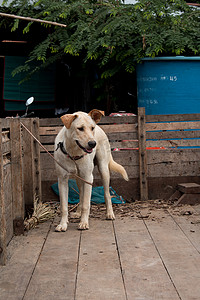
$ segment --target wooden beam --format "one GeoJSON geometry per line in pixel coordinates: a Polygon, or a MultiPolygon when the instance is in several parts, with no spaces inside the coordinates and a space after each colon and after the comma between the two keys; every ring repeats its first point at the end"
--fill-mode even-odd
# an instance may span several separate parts
{"type": "Polygon", "coordinates": [[[13,231],[17,234],[23,234],[24,230],[23,222],[24,218],[24,210],[23,191],[23,187],[22,164],[22,153],[21,132],[20,119],[16,119],[14,118],[10,120],[10,127],[11,149],[11,154],[12,186],[13,209],[13,222],[15,226],[13,231]]]}
{"type": "Polygon", "coordinates": [[[139,167],[140,187],[140,200],[145,201],[143,200],[148,200],[148,191],[147,172],[147,160],[146,141],[146,127],[145,112],[145,108],[141,107],[139,107],[138,110],[138,133],[139,153],[139,167]]]}
{"type": "MultiPolygon", "coordinates": [[[[26,206],[33,206],[33,199],[36,194],[41,200],[41,183],[40,160],[40,148],[31,135],[23,128],[23,154],[23,166],[24,188],[24,200],[26,206]]],[[[36,138],[39,139],[39,119],[26,118],[28,119],[21,119],[22,124],[25,125],[36,138]]]]}
{"type": "Polygon", "coordinates": [[[3,160],[2,141],[2,120],[0,120],[0,265],[5,265],[6,263],[7,250],[6,246],[6,229],[5,210],[4,196],[3,179],[3,160]]]}

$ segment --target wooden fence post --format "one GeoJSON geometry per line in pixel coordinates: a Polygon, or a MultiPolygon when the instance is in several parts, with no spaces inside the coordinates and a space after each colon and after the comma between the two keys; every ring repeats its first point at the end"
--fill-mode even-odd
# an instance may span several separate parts
{"type": "Polygon", "coordinates": [[[11,150],[11,167],[12,187],[13,209],[13,229],[15,234],[23,234],[24,232],[24,208],[23,189],[23,185],[22,162],[22,151],[21,134],[21,130],[20,119],[11,119],[10,122],[10,128],[11,150]]]}
{"type": "MultiPolygon", "coordinates": [[[[24,193],[25,205],[28,206],[33,207],[33,202],[35,195],[39,196],[41,200],[41,183],[40,160],[40,148],[36,141],[31,136],[26,130],[27,129],[23,128],[23,165],[24,187],[24,193]]],[[[39,139],[39,121],[38,117],[33,119],[21,119],[21,121],[31,132],[35,137],[39,139]]]]}
{"type": "Polygon", "coordinates": [[[145,112],[145,108],[141,107],[139,107],[138,110],[138,132],[139,152],[139,167],[140,187],[140,200],[148,200],[148,191],[147,172],[147,160],[146,141],[146,125],[145,112]]]}
{"type": "Polygon", "coordinates": [[[6,229],[5,210],[4,194],[3,181],[3,158],[2,139],[2,120],[0,120],[0,265],[5,265],[6,263],[7,250],[6,237],[6,229]]]}

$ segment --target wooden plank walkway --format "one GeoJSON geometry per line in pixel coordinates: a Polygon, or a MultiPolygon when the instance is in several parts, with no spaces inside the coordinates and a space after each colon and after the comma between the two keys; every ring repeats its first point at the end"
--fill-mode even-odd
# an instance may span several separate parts
{"type": "Polygon", "coordinates": [[[8,248],[10,256],[6,266],[0,268],[0,300],[7,300],[100,300],[200,300],[200,213],[193,213],[187,212],[182,214],[173,210],[163,208],[154,210],[150,207],[138,212],[123,216],[117,216],[116,221],[107,221],[102,218],[90,218],[90,231],[77,231],[77,223],[70,223],[66,233],[58,233],[54,231],[54,224],[47,222],[30,231],[26,236],[15,237],[11,242],[8,248]]]}

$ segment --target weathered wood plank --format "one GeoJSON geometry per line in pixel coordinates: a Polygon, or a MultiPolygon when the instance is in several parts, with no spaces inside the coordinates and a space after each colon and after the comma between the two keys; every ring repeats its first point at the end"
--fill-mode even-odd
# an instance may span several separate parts
{"type": "MultiPolygon", "coordinates": [[[[126,116],[116,117],[104,116],[106,117],[102,117],[100,122],[98,123],[101,124],[116,124],[133,123],[137,123],[137,116],[126,116]]],[[[63,124],[60,118],[48,118],[46,119],[40,119],[40,126],[44,127],[47,126],[59,126],[63,125],[63,124]]]]}
{"type": "MultiPolygon", "coordinates": [[[[133,140],[131,141],[132,140],[128,141],[114,142],[110,143],[110,145],[112,149],[115,148],[120,148],[127,149],[129,148],[138,149],[138,141],[133,140]]],[[[54,151],[54,144],[52,145],[45,145],[45,148],[49,151],[54,151]]],[[[44,151],[45,150],[41,151],[44,152],[44,151]]]]}
{"type": "Polygon", "coordinates": [[[138,139],[138,135],[137,131],[133,132],[110,132],[110,133],[108,132],[106,133],[108,138],[109,138],[109,140],[112,144],[112,141],[116,141],[129,140],[134,140],[138,139]]]}
{"type": "Polygon", "coordinates": [[[117,219],[114,224],[117,240],[125,283],[128,300],[137,299],[153,300],[157,299],[170,300],[178,300],[179,298],[175,288],[169,277],[164,265],[157,252],[153,242],[142,220],[126,218],[122,220],[117,219]]]}
{"type": "Polygon", "coordinates": [[[10,128],[10,120],[12,120],[12,118],[3,118],[5,119],[1,119],[2,123],[2,127],[3,129],[7,129],[10,128]]]}
{"type": "Polygon", "coordinates": [[[149,131],[167,130],[177,130],[194,129],[200,129],[200,121],[196,121],[198,122],[179,122],[161,123],[147,123],[146,126],[146,130],[149,131]]]}
{"type": "MultiPolygon", "coordinates": [[[[19,236],[13,239],[10,244],[8,249],[13,246],[15,250],[11,257],[8,261],[5,267],[0,268],[0,296],[2,300],[22,300],[26,291],[30,279],[37,263],[40,254],[43,248],[46,238],[48,234],[50,223],[46,222],[28,233],[28,236],[19,236]]],[[[52,275],[54,270],[51,270],[52,275]]],[[[28,298],[31,299],[37,299],[35,298],[28,298]]],[[[47,285],[45,289],[48,289],[47,285]]],[[[36,298],[39,299],[44,299],[42,298],[36,298]]]]}
{"type": "MultiPolygon", "coordinates": [[[[37,195],[41,200],[41,181],[40,158],[40,146],[33,138],[25,128],[23,128],[23,167],[24,189],[24,194],[25,204],[28,206],[32,206],[35,195],[37,195]]],[[[22,119],[21,121],[32,134],[39,140],[39,119],[35,118],[36,119],[22,119]]]]}
{"type": "Polygon", "coordinates": [[[109,125],[99,125],[104,131],[106,133],[123,132],[135,132],[137,129],[137,125],[133,124],[111,124],[109,125]]]}
{"type": "Polygon", "coordinates": [[[198,174],[199,174],[200,162],[184,162],[179,161],[175,162],[163,162],[159,164],[159,163],[155,165],[148,165],[148,176],[151,177],[163,177],[161,178],[169,177],[195,176],[198,174]]]}
{"type": "MultiPolygon", "coordinates": [[[[13,210],[13,220],[23,220],[24,218],[24,211],[23,190],[23,186],[22,165],[22,151],[21,134],[21,130],[20,119],[15,119],[13,118],[10,122],[10,127],[11,149],[11,156],[12,178],[12,188],[13,210]]],[[[23,231],[23,228],[20,229],[23,231]]]]}
{"type": "MultiPolygon", "coordinates": [[[[132,132],[136,131],[136,127],[138,127],[134,124],[112,124],[108,125],[100,125],[100,126],[106,133],[113,132],[132,132]]],[[[51,135],[58,134],[58,133],[62,127],[51,127],[47,126],[49,127],[40,127],[40,135],[45,135],[49,134],[51,135]]]]}
{"type": "MultiPolygon", "coordinates": [[[[168,148],[187,147],[200,147],[200,139],[196,139],[178,140],[172,140],[168,139],[170,140],[155,140],[157,141],[151,140],[147,140],[146,143],[146,147],[149,148],[168,148]]],[[[121,141],[116,141],[110,142],[111,148],[122,148],[126,149],[130,148],[134,150],[138,149],[138,140],[125,140],[121,141]]],[[[48,151],[54,151],[54,144],[49,144],[45,146],[48,151]]],[[[41,148],[41,152],[44,152],[43,148],[42,150],[41,148]]]]}
{"type": "Polygon", "coordinates": [[[122,275],[120,271],[120,263],[118,258],[117,247],[113,230],[112,222],[110,221],[95,220],[95,222],[91,222],[91,226],[89,231],[82,232],[80,252],[78,271],[77,286],[75,300],[101,300],[105,299],[122,300],[126,300],[126,296],[123,283],[122,275]]]}
{"type": "Polygon", "coordinates": [[[2,153],[4,154],[5,153],[9,153],[11,148],[11,144],[10,140],[7,141],[2,143],[2,153]]]}
{"type": "Polygon", "coordinates": [[[41,134],[40,138],[40,142],[43,144],[54,144],[55,139],[56,135],[46,135],[42,136],[41,134]]]}
{"type": "Polygon", "coordinates": [[[153,164],[157,164],[163,162],[163,163],[170,162],[176,162],[179,160],[183,162],[188,162],[188,161],[192,162],[196,161],[198,162],[200,158],[200,153],[199,149],[165,149],[161,150],[149,150],[147,151],[148,155],[148,163],[149,165],[153,164]]]}
{"type": "Polygon", "coordinates": [[[198,130],[191,130],[187,131],[181,130],[172,131],[168,131],[162,130],[164,131],[155,132],[155,131],[146,133],[147,139],[181,139],[190,138],[188,139],[196,138],[200,138],[200,131],[198,130]]]}
{"type": "Polygon", "coordinates": [[[128,124],[134,123],[132,124],[137,123],[137,116],[112,116],[114,117],[108,116],[104,116],[106,117],[102,117],[100,122],[98,123],[101,124],[121,124],[128,123],[126,124],[130,123],[128,124]]]}
{"type": "Polygon", "coordinates": [[[175,204],[178,205],[187,204],[194,205],[199,203],[200,205],[200,194],[190,194],[186,193],[188,194],[182,194],[178,200],[175,204]]]}
{"type": "Polygon", "coordinates": [[[170,140],[163,140],[153,141],[151,140],[146,142],[148,148],[149,147],[158,147],[169,148],[186,147],[196,147],[196,148],[200,147],[200,139],[196,139],[178,140],[174,140],[168,139],[170,140]]]}
{"type": "Polygon", "coordinates": [[[3,162],[2,143],[2,134],[1,136],[2,130],[2,122],[0,119],[0,265],[5,265],[6,261],[7,251],[6,247],[7,245],[6,224],[5,211],[5,207],[4,188],[4,172],[3,168],[4,168],[3,162]]]}
{"type": "Polygon", "coordinates": [[[148,200],[148,191],[147,172],[148,174],[147,165],[147,160],[146,141],[146,125],[145,112],[145,108],[138,107],[138,131],[139,151],[139,168],[140,188],[140,198],[142,201],[147,200],[148,200]]]}
{"type": "MultiPolygon", "coordinates": [[[[24,201],[27,206],[32,206],[33,204],[34,195],[33,186],[33,161],[32,163],[33,155],[33,139],[29,133],[22,127],[22,133],[23,139],[22,137],[23,149],[23,177],[24,181],[23,186],[24,197],[24,201]]],[[[28,118],[22,120],[22,124],[26,126],[31,132],[32,130],[32,122],[30,118],[28,118]]]]}
{"type": "Polygon", "coordinates": [[[70,223],[67,232],[56,233],[54,228],[52,228],[49,234],[39,260],[37,264],[25,295],[24,300],[32,300],[37,299],[48,300],[70,300],[74,299],[76,280],[77,266],[79,249],[80,237],[81,232],[77,230],[77,224],[70,223]]]}
{"type": "Polygon", "coordinates": [[[199,253],[192,243],[188,240],[183,232],[180,228],[168,214],[157,211],[157,217],[159,217],[159,221],[143,220],[148,228],[148,229],[163,262],[174,284],[181,300],[198,300],[200,293],[200,270],[199,272],[200,257],[199,253]]]}
{"type": "Polygon", "coordinates": [[[200,193],[200,185],[195,183],[182,183],[184,184],[179,184],[178,186],[178,190],[182,192],[183,193],[191,194],[200,193]]]}
{"type": "MultiPolygon", "coordinates": [[[[125,166],[137,166],[139,165],[138,156],[138,150],[123,150],[121,151],[112,151],[112,154],[115,161],[121,164],[121,163],[125,166]]],[[[55,170],[55,161],[46,153],[41,153],[41,169],[50,169],[54,168],[55,170]]],[[[167,151],[165,150],[164,150],[162,151],[167,151]]]]}
{"type": "Polygon", "coordinates": [[[51,126],[53,127],[56,126],[54,127],[58,126],[62,126],[63,123],[62,122],[60,118],[41,118],[40,121],[40,126],[42,127],[51,126]]]}
{"type": "MultiPolygon", "coordinates": [[[[57,176],[54,168],[50,169],[42,169],[41,171],[42,181],[57,181],[57,176]]],[[[139,174],[139,166],[125,166],[127,173],[130,179],[131,178],[138,178],[139,174]]],[[[114,172],[111,173],[111,178],[121,178],[121,180],[123,180],[122,176],[118,173],[114,172]]],[[[99,179],[101,178],[99,173],[96,167],[94,170],[94,177],[95,179],[99,179]]]]}
{"type": "Polygon", "coordinates": [[[40,135],[57,135],[62,128],[63,127],[53,127],[47,126],[49,127],[40,127],[39,132],[40,135]]]}
{"type": "Polygon", "coordinates": [[[146,118],[147,122],[162,122],[179,121],[194,121],[192,120],[200,121],[200,115],[198,114],[174,114],[172,115],[147,115],[146,118]]]}
{"type": "MultiPolygon", "coordinates": [[[[200,230],[199,232],[200,224],[200,215],[193,214],[189,215],[179,215],[178,213],[174,213],[173,210],[168,210],[170,214],[173,219],[181,229],[183,231],[187,238],[194,246],[200,254],[200,230]]],[[[195,210],[193,209],[195,208],[191,207],[191,211],[195,210]]],[[[183,214],[185,208],[183,206],[183,214]]],[[[188,212],[190,210],[189,206],[188,208],[188,212]]]]}
{"type": "MultiPolygon", "coordinates": [[[[36,142],[37,141],[32,139],[33,144],[32,151],[32,155],[33,181],[33,189],[34,197],[35,195],[39,197],[39,199],[42,199],[41,180],[41,175],[40,156],[40,145],[36,142]]],[[[39,119],[37,118],[33,120],[32,121],[32,132],[35,137],[39,140],[39,119]]]]}
{"type": "Polygon", "coordinates": [[[4,198],[5,208],[6,226],[6,244],[8,244],[13,236],[13,211],[12,194],[11,185],[12,187],[11,176],[11,165],[10,163],[6,165],[4,165],[3,176],[3,186],[4,198]]]}

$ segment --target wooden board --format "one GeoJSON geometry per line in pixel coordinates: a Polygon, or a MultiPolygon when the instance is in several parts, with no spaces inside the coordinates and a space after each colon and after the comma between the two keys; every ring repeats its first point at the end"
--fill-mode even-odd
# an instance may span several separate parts
{"type": "Polygon", "coordinates": [[[195,121],[197,122],[181,122],[159,123],[147,123],[146,126],[146,130],[149,131],[167,130],[175,130],[196,129],[200,129],[200,121],[195,121]]]}
{"type": "Polygon", "coordinates": [[[159,218],[160,222],[153,222],[150,220],[144,220],[155,246],[159,252],[161,258],[165,267],[168,271],[170,277],[175,286],[179,296],[183,300],[198,300],[200,293],[200,280],[199,271],[200,257],[199,253],[190,240],[187,239],[184,232],[180,228],[167,213],[162,213],[161,211],[156,213],[159,218]]]}
{"type": "Polygon", "coordinates": [[[199,174],[200,162],[200,151],[197,149],[187,149],[181,150],[171,149],[169,150],[150,150],[147,152],[148,162],[148,173],[149,177],[162,177],[183,176],[195,176],[199,174]]]}
{"type": "Polygon", "coordinates": [[[164,122],[177,121],[175,122],[182,121],[180,122],[187,121],[199,121],[200,119],[199,114],[173,114],[171,115],[148,115],[146,116],[147,122],[164,122]]]}
{"type": "MultiPolygon", "coordinates": [[[[111,124],[122,123],[137,123],[137,116],[126,116],[116,117],[104,116],[106,117],[102,117],[100,122],[98,123],[101,124],[111,124]]],[[[40,124],[42,127],[49,126],[49,125],[53,127],[60,126],[64,125],[63,124],[60,118],[49,118],[45,119],[41,119],[40,121],[40,124]]]]}
{"type": "MultiPolygon", "coordinates": [[[[25,128],[22,128],[23,138],[22,140],[23,144],[23,175],[24,183],[23,187],[25,206],[33,206],[34,197],[37,195],[41,200],[41,179],[40,156],[40,147],[39,145],[25,128]]],[[[39,119],[35,118],[35,119],[28,118],[22,120],[23,125],[25,125],[28,130],[39,140],[39,119]]]]}
{"type": "Polygon", "coordinates": [[[169,277],[157,250],[142,220],[138,220],[127,218],[121,220],[117,219],[114,223],[120,256],[122,269],[123,271],[127,295],[128,299],[145,299],[152,300],[156,299],[171,300],[178,300],[179,298],[175,288],[169,277]]]}
{"type": "Polygon", "coordinates": [[[116,300],[125,300],[126,296],[118,256],[117,247],[113,230],[112,221],[101,221],[95,220],[93,223],[91,219],[91,229],[82,233],[79,261],[77,283],[76,300],[99,300],[103,299],[116,300]]]}
{"type": "Polygon", "coordinates": [[[148,187],[147,176],[148,172],[147,165],[147,160],[146,141],[146,124],[145,113],[145,109],[140,107],[139,109],[138,107],[138,132],[139,160],[139,168],[140,188],[140,199],[143,201],[148,200],[148,187]]]}
{"type": "Polygon", "coordinates": [[[6,244],[8,244],[13,236],[13,209],[12,196],[12,192],[10,188],[12,186],[11,179],[11,164],[9,163],[6,165],[4,165],[3,176],[3,187],[4,195],[5,209],[6,227],[6,244]]]}
{"type": "Polygon", "coordinates": [[[200,193],[200,185],[195,183],[182,183],[184,184],[179,184],[178,186],[178,190],[182,192],[183,193],[188,193],[186,194],[192,193],[190,194],[200,193]]]}
{"type": "MultiPolygon", "coordinates": [[[[77,231],[78,223],[70,223],[67,232],[60,233],[54,232],[54,227],[48,222],[40,225],[25,236],[14,237],[9,246],[9,258],[7,266],[0,267],[0,288],[2,300],[35,300],[40,299],[49,300],[130,300],[134,299],[155,300],[199,300],[200,288],[200,272],[199,268],[200,258],[200,246],[199,215],[177,215],[175,210],[167,211],[161,208],[156,209],[148,204],[145,209],[143,205],[134,207],[128,216],[117,215],[116,221],[107,221],[103,218],[91,218],[89,231],[77,231]]],[[[60,220],[56,219],[56,224],[60,220]]]]}
{"type": "Polygon", "coordinates": [[[36,264],[44,245],[46,238],[47,238],[50,224],[48,222],[30,232],[28,236],[22,236],[14,238],[11,242],[11,249],[13,243],[14,253],[12,253],[12,257],[8,260],[5,267],[0,269],[0,283],[1,299],[12,300],[22,300],[24,296],[33,272],[34,272],[36,264]]]}
{"type": "Polygon", "coordinates": [[[98,125],[105,131],[103,132],[108,133],[113,132],[111,133],[118,132],[134,132],[138,129],[137,128],[136,124],[111,124],[107,125],[98,125]]]}
{"type": "Polygon", "coordinates": [[[21,133],[21,129],[20,120],[18,119],[12,119],[12,121],[10,125],[11,151],[11,155],[12,177],[12,188],[13,210],[13,220],[16,219],[24,219],[24,210],[23,191],[23,187],[22,166],[22,152],[21,133]]]}
{"type": "Polygon", "coordinates": [[[6,261],[7,251],[6,247],[7,245],[6,224],[6,220],[5,211],[6,211],[5,204],[4,185],[4,165],[3,161],[2,144],[2,122],[0,119],[0,265],[5,265],[6,261]]]}
{"type": "Polygon", "coordinates": [[[175,223],[177,224],[184,233],[187,238],[194,247],[200,254],[200,236],[199,232],[200,224],[200,216],[199,214],[195,214],[194,212],[196,209],[196,205],[195,207],[193,206],[189,207],[188,205],[188,211],[190,211],[191,209],[192,214],[187,215],[187,211],[183,206],[183,211],[182,215],[176,214],[173,213],[171,209],[171,211],[168,210],[175,223]],[[185,215],[183,215],[184,211],[185,209],[185,215]]]}
{"type": "Polygon", "coordinates": [[[200,131],[198,130],[189,130],[183,131],[185,130],[167,131],[163,130],[163,131],[154,132],[156,131],[148,132],[146,133],[147,139],[153,139],[151,140],[162,139],[160,140],[167,139],[193,139],[200,138],[200,131]]]}
{"type": "Polygon", "coordinates": [[[170,148],[187,147],[192,147],[196,148],[200,147],[200,138],[198,139],[184,139],[186,140],[180,139],[175,139],[161,140],[153,141],[151,140],[147,141],[147,147],[152,147],[152,148],[156,147],[165,148],[170,148]]]}
{"type": "Polygon", "coordinates": [[[81,232],[77,230],[77,224],[70,224],[67,232],[59,233],[55,232],[54,225],[51,229],[39,260],[36,266],[34,273],[32,277],[25,295],[24,300],[32,300],[36,299],[49,300],[64,300],[70,300],[74,299],[74,295],[76,284],[77,260],[78,260],[79,250],[80,236],[81,232]]]}

